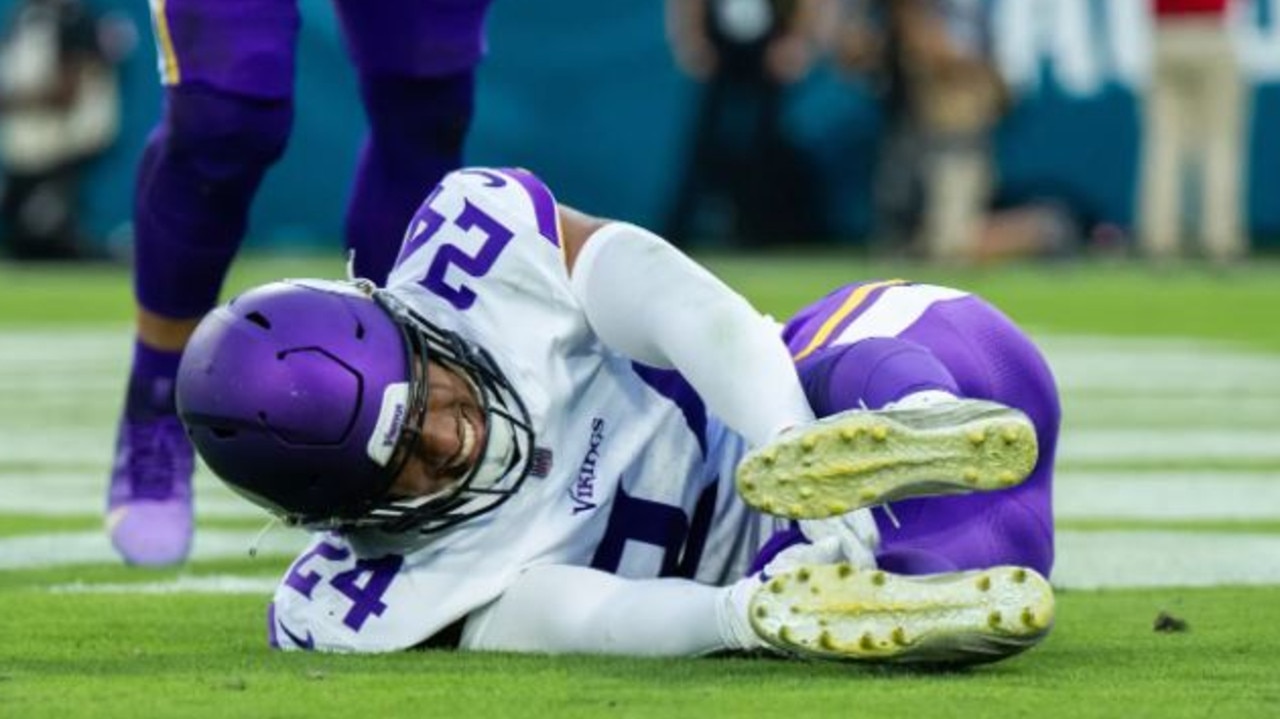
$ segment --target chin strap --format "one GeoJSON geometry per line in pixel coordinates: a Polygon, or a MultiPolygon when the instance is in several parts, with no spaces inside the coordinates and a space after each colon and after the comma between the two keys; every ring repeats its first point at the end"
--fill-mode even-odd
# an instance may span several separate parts
{"type": "Polygon", "coordinates": [[[353,248],[348,251],[346,263],[345,267],[347,279],[353,282],[360,278],[356,277],[355,267],[355,262],[356,250],[353,248]]]}
{"type": "Polygon", "coordinates": [[[260,544],[269,532],[281,524],[280,518],[272,515],[266,524],[257,534],[251,542],[248,548],[247,553],[250,558],[255,558],[257,557],[260,544]]]}

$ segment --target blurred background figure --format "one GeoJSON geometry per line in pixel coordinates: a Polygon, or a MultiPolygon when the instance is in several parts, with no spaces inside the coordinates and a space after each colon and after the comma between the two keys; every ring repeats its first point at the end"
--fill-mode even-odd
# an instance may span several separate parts
{"type": "MultiPolygon", "coordinates": [[[[988,54],[988,22],[981,0],[843,0],[841,18],[834,42],[835,61],[847,71],[867,74],[881,103],[883,125],[873,201],[876,218],[875,240],[890,251],[919,254],[938,262],[961,263],[979,259],[985,252],[987,217],[994,179],[991,133],[1009,103],[1006,88],[988,54]]],[[[1007,232],[990,238],[1007,244],[1007,232]]]]}
{"type": "Polygon", "coordinates": [[[58,260],[75,259],[97,254],[92,242],[83,237],[79,219],[81,175],[87,163],[109,148],[118,135],[120,106],[113,47],[104,42],[109,33],[78,0],[24,0],[16,6],[0,47],[0,163],[3,167],[2,236],[6,253],[15,260],[58,260]]]}
{"type": "Polygon", "coordinates": [[[1154,53],[1151,78],[1144,100],[1144,137],[1139,226],[1140,247],[1146,255],[1159,260],[1173,259],[1183,254],[1182,225],[1188,214],[1182,201],[1187,168],[1198,168],[1199,226],[1194,238],[1206,257],[1221,264],[1238,260],[1247,253],[1243,214],[1245,191],[1242,153],[1248,125],[1248,88],[1229,32],[1230,0],[1151,0],[1154,53]]]}
{"type": "Polygon", "coordinates": [[[1079,249],[1082,232],[1066,201],[1042,194],[1017,200],[1001,199],[995,149],[997,131],[1015,100],[995,61],[992,4],[983,0],[840,0],[840,15],[832,41],[835,64],[847,74],[865,78],[880,107],[881,128],[872,199],[873,221],[871,245],[873,252],[921,258],[943,264],[987,263],[1018,258],[1056,257],[1079,249]]]}
{"type": "Polygon", "coordinates": [[[743,248],[813,238],[824,233],[814,171],[787,134],[784,122],[788,89],[808,74],[818,53],[826,0],[667,0],[667,29],[670,47],[681,70],[700,83],[692,130],[664,231],[673,242],[686,246],[696,240],[729,241],[743,248]]]}

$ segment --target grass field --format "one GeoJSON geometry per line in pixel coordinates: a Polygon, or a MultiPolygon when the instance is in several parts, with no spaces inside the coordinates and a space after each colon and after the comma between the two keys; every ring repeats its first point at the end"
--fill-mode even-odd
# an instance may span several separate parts
{"type": "MultiPolygon", "coordinates": [[[[273,654],[264,642],[266,597],[303,538],[280,529],[262,539],[257,559],[246,554],[265,518],[201,471],[197,481],[199,523],[193,560],[178,570],[137,570],[117,565],[100,526],[105,480],[129,347],[129,276],[118,267],[0,269],[0,717],[572,716],[969,717],[1280,717],[1280,302],[1280,264],[1262,263],[1221,275],[1188,268],[1157,272],[1126,265],[1071,265],[946,273],[909,267],[866,267],[848,258],[827,256],[797,259],[708,258],[712,268],[773,314],[783,316],[840,282],[870,276],[902,276],[974,289],[1000,305],[1044,346],[1063,393],[1064,423],[1055,498],[1058,515],[1058,624],[1043,646],[1005,663],[964,672],[936,673],[756,658],[661,660],[414,653],[386,656],[273,654]],[[1187,632],[1152,631],[1161,611],[1187,621],[1187,632]]],[[[337,261],[259,256],[239,265],[228,290],[280,276],[340,273],[337,261]]]]}

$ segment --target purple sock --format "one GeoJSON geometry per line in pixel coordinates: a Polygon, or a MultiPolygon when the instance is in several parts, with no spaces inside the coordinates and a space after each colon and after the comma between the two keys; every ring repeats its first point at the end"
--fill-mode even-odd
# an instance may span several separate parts
{"type": "Polygon", "coordinates": [[[806,394],[816,414],[824,416],[863,406],[874,410],[912,393],[927,390],[940,390],[959,395],[957,383],[945,366],[925,347],[914,342],[893,338],[869,338],[850,344],[824,348],[805,358],[797,366],[806,394]]]}
{"type": "Polygon", "coordinates": [[[383,284],[396,257],[404,231],[423,198],[449,172],[461,166],[464,141],[473,111],[474,75],[469,71],[452,76],[431,78],[369,74],[361,78],[361,91],[370,123],[370,132],[361,151],[345,224],[346,245],[355,251],[355,274],[383,284]]]}
{"type": "Polygon", "coordinates": [[[144,420],[175,414],[174,393],[174,384],[181,353],[155,349],[135,339],[132,369],[129,378],[125,413],[130,420],[144,420]]]}

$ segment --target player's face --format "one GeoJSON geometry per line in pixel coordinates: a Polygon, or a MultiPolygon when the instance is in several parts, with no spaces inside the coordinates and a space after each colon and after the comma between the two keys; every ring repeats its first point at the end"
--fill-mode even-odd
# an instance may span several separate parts
{"type": "Polygon", "coordinates": [[[415,450],[390,488],[390,494],[397,498],[412,498],[432,495],[446,490],[463,477],[478,463],[485,444],[487,428],[476,388],[460,374],[436,362],[429,362],[427,373],[428,392],[427,411],[415,450]]]}

